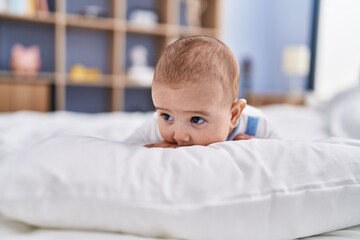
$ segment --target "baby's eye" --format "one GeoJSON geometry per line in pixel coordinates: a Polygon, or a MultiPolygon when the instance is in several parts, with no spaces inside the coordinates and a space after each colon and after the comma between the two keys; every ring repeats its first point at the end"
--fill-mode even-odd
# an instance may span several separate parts
{"type": "Polygon", "coordinates": [[[191,118],[191,123],[197,124],[201,124],[205,122],[205,119],[201,117],[196,116],[191,118]]]}
{"type": "Polygon", "coordinates": [[[169,114],[163,113],[161,113],[161,117],[166,121],[171,122],[173,122],[174,118],[173,120],[173,116],[172,118],[169,114]]]}

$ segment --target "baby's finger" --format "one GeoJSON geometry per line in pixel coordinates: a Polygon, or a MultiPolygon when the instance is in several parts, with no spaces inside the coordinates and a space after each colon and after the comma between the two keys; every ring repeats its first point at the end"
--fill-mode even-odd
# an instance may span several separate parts
{"type": "Polygon", "coordinates": [[[235,136],[233,140],[248,140],[253,138],[255,137],[245,134],[239,134],[235,136]]]}

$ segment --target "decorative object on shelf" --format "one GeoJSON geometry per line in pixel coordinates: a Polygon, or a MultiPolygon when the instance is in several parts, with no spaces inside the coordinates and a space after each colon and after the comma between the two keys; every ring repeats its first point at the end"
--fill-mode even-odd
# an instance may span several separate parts
{"type": "Polygon", "coordinates": [[[34,0],[38,3],[36,3],[37,14],[41,16],[47,16],[49,12],[49,8],[48,1],[46,0],[34,0]]]}
{"type": "Polygon", "coordinates": [[[147,51],[146,47],[145,47],[141,45],[135,45],[130,51],[130,57],[132,65],[130,67],[128,71],[128,73],[130,80],[135,82],[141,85],[142,86],[151,86],[152,81],[154,72],[154,68],[148,65],[147,60],[148,51],[147,51]]]}
{"type": "Polygon", "coordinates": [[[158,24],[158,16],[154,11],[146,9],[137,9],[132,11],[131,11],[129,15],[129,19],[130,23],[140,25],[151,26],[156,26],[154,25],[158,24]]]}
{"type": "Polygon", "coordinates": [[[48,8],[48,4],[47,0],[0,0],[0,12],[7,12],[14,15],[26,16],[24,15],[33,16],[39,14],[40,16],[45,15],[47,15],[49,10],[48,8]]]}
{"type": "Polygon", "coordinates": [[[20,44],[16,44],[12,47],[11,54],[11,59],[10,64],[11,68],[14,72],[15,76],[22,77],[29,77],[36,76],[41,66],[41,60],[40,51],[39,47],[35,45],[28,47],[26,47],[20,44]]]}
{"type": "Polygon", "coordinates": [[[90,18],[94,18],[102,16],[103,9],[99,6],[93,5],[87,5],[89,6],[85,6],[84,14],[85,16],[90,18]]]}
{"type": "Polygon", "coordinates": [[[77,64],[73,65],[70,71],[70,77],[73,82],[80,83],[95,83],[100,81],[101,77],[102,74],[100,70],[96,68],[88,68],[81,64],[77,64]]]}
{"type": "Polygon", "coordinates": [[[8,0],[0,0],[0,13],[6,13],[8,10],[8,0]]]}
{"type": "Polygon", "coordinates": [[[283,65],[282,63],[283,72],[290,77],[289,84],[290,88],[289,89],[291,94],[296,95],[302,94],[304,90],[304,77],[308,76],[309,71],[310,61],[310,52],[308,47],[304,45],[293,45],[285,47],[283,51],[283,65]]]}
{"type": "Polygon", "coordinates": [[[25,15],[28,13],[29,9],[29,5],[27,0],[12,0],[8,1],[8,11],[10,14],[17,15],[25,15]]]}
{"type": "Polygon", "coordinates": [[[205,12],[208,5],[207,0],[182,0],[185,1],[186,7],[186,12],[187,22],[189,26],[201,27],[202,23],[202,21],[201,19],[204,12],[205,12]]]}

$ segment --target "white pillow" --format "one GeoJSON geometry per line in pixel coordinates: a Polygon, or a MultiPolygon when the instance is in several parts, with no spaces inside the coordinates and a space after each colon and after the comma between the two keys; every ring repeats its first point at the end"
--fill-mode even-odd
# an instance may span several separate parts
{"type": "Polygon", "coordinates": [[[331,136],[353,138],[360,139],[360,86],[353,88],[349,89],[341,93],[336,96],[330,101],[329,108],[328,117],[329,129],[331,136]]]}
{"type": "Polygon", "coordinates": [[[331,141],[310,143],[295,141],[254,139],[246,141],[216,143],[207,147],[199,146],[186,147],[175,149],[150,148],[91,137],[59,137],[42,141],[0,162],[0,213],[11,219],[42,227],[117,231],[151,237],[168,237],[186,239],[290,239],[312,235],[360,224],[360,141],[335,139],[331,141]]]}

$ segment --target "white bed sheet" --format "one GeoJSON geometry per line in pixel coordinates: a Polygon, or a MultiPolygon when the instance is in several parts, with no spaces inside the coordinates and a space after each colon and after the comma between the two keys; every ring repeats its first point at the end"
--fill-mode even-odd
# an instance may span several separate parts
{"type": "Polygon", "coordinates": [[[122,140],[132,133],[132,131],[145,121],[149,117],[151,113],[127,113],[121,112],[92,114],[58,111],[60,112],[45,113],[26,111],[20,111],[12,113],[0,113],[0,161],[5,155],[26,145],[31,144],[57,133],[70,133],[94,136],[114,140],[122,140]]]}
{"type": "MultiPolygon", "coordinates": [[[[25,111],[12,113],[0,113],[0,160],[5,155],[24,146],[43,139],[57,133],[76,133],[94,136],[114,140],[122,140],[131,134],[133,130],[142,124],[152,113],[126,113],[122,112],[91,114],[68,112],[62,112],[44,113],[25,111]]],[[[321,108],[286,105],[272,105],[261,108],[283,138],[294,140],[317,140],[329,137],[327,126],[326,116],[321,108]]]]}
{"type": "MultiPolygon", "coordinates": [[[[0,161],[6,155],[24,146],[35,142],[60,132],[67,132],[85,134],[115,140],[121,140],[127,137],[135,128],[139,126],[149,117],[151,113],[114,113],[88,114],[64,112],[45,113],[25,112],[7,113],[0,114],[0,161]]],[[[326,115],[321,108],[307,107],[300,107],[288,105],[272,105],[262,108],[265,114],[278,130],[281,135],[287,139],[302,140],[317,140],[326,138],[330,136],[327,129],[326,115]]],[[[61,239],[74,240],[91,239],[114,240],[144,240],[151,238],[146,238],[116,233],[75,231],[48,229],[39,229],[19,223],[12,222],[0,216],[0,240],[11,240],[16,239],[36,240],[61,239]]],[[[360,225],[354,227],[302,239],[313,240],[339,240],[360,239],[360,225]]]]}
{"type": "Polygon", "coordinates": [[[288,105],[284,104],[285,105],[271,105],[265,106],[261,108],[265,115],[267,117],[277,130],[280,136],[285,139],[296,140],[309,140],[311,141],[324,139],[330,137],[328,126],[328,117],[325,106],[312,106],[312,107],[288,105]]]}
{"type": "MultiPolygon", "coordinates": [[[[146,238],[138,236],[131,235],[118,233],[100,232],[82,231],[66,230],[46,229],[40,229],[29,226],[23,224],[10,221],[5,219],[0,216],[0,239],[3,240],[72,240],[143,240],[156,240],[153,238],[146,238]]],[[[300,239],[307,240],[360,240],[360,225],[349,228],[309,237],[300,239]]]]}
{"type": "Polygon", "coordinates": [[[52,229],[42,229],[36,228],[19,223],[10,221],[5,219],[0,216],[0,239],[3,240],[65,240],[105,240],[151,240],[154,238],[146,238],[138,236],[124,234],[118,233],[100,232],[84,231],[64,230],[52,229]]]}

